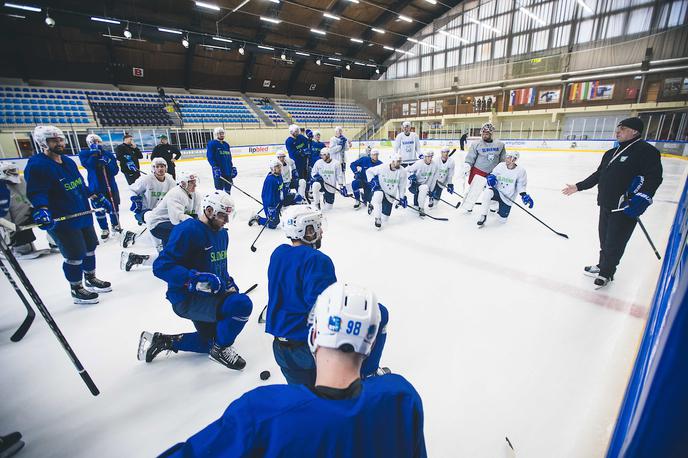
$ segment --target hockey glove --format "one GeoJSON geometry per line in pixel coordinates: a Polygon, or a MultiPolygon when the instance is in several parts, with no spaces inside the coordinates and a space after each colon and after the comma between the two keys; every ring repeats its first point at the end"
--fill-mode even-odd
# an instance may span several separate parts
{"type": "Polygon", "coordinates": [[[644,213],[648,206],[652,204],[652,198],[647,195],[642,193],[639,193],[632,196],[628,205],[624,209],[624,213],[628,216],[632,218],[637,218],[644,213]]]}
{"type": "Polygon", "coordinates": [[[406,196],[403,196],[400,200],[399,198],[399,203],[402,207],[403,208],[407,208],[408,206],[408,201],[406,196]]]}
{"type": "Polygon", "coordinates": [[[497,178],[496,176],[492,174],[488,174],[486,177],[487,186],[494,188],[497,184],[497,178]]]}
{"type": "Polygon", "coordinates": [[[130,211],[137,213],[138,213],[142,212],[143,208],[143,200],[141,196],[135,195],[130,198],[132,203],[131,204],[130,211]]]}
{"type": "Polygon", "coordinates": [[[644,183],[644,177],[642,176],[635,176],[632,180],[627,190],[628,194],[634,195],[638,193],[644,183]]]}
{"type": "Polygon", "coordinates": [[[212,169],[212,173],[214,178],[220,178],[222,174],[221,175],[221,170],[219,167],[213,166],[212,169]]]}
{"type": "Polygon", "coordinates": [[[348,197],[349,195],[347,190],[345,186],[341,186],[339,190],[340,194],[345,197],[348,197]]]}
{"type": "Polygon", "coordinates": [[[301,194],[296,194],[294,197],[293,201],[295,204],[299,204],[303,202],[304,200],[303,196],[299,195],[301,194]]]}
{"type": "Polygon", "coordinates": [[[448,184],[446,187],[448,192],[451,194],[454,194],[454,185],[452,184],[448,184]]]}
{"type": "Polygon", "coordinates": [[[299,178],[298,171],[295,169],[293,169],[291,173],[291,179],[293,183],[298,183],[299,178]]]}
{"type": "Polygon", "coordinates": [[[408,178],[410,185],[411,186],[415,186],[413,185],[417,184],[417,177],[414,172],[414,174],[409,174],[408,178]]]}
{"type": "Polygon", "coordinates": [[[279,216],[279,209],[276,207],[268,207],[266,213],[266,215],[269,221],[276,221],[279,216]]]}
{"type": "Polygon", "coordinates": [[[226,279],[226,283],[225,292],[232,293],[237,293],[239,292],[239,288],[235,281],[234,281],[233,277],[230,276],[226,279]]]}
{"type": "Polygon", "coordinates": [[[111,213],[113,210],[112,204],[101,194],[95,194],[91,199],[91,204],[94,209],[104,209],[107,213],[111,213]]]}
{"type": "Polygon", "coordinates": [[[522,199],[523,204],[529,207],[529,208],[533,208],[534,204],[534,202],[532,198],[527,193],[523,192],[520,194],[522,199]]]}
{"type": "Polygon", "coordinates": [[[464,177],[468,177],[469,174],[471,169],[471,165],[467,163],[464,163],[462,169],[462,173],[464,177]]]}
{"type": "Polygon", "coordinates": [[[232,179],[236,177],[238,174],[237,168],[236,167],[232,167],[231,172],[231,177],[232,179]]]}
{"type": "Polygon", "coordinates": [[[206,272],[198,272],[192,269],[189,273],[189,277],[187,283],[189,292],[197,292],[205,294],[215,294],[221,290],[221,283],[219,278],[215,274],[206,272]]]}
{"type": "Polygon", "coordinates": [[[371,193],[381,190],[381,186],[380,185],[378,176],[374,176],[370,182],[370,187],[371,193]]]}
{"type": "Polygon", "coordinates": [[[316,174],[312,176],[309,182],[309,185],[312,185],[317,182],[323,183],[323,181],[322,177],[318,174],[316,172],[316,174]]]}
{"type": "Polygon", "coordinates": [[[38,224],[40,229],[45,230],[51,230],[55,227],[56,223],[52,218],[50,211],[44,208],[40,208],[35,210],[32,215],[33,220],[38,224]]]}

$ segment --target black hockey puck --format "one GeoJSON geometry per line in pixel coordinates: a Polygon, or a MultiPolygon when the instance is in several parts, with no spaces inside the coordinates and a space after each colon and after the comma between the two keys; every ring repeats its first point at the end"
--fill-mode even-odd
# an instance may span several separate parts
{"type": "Polygon", "coordinates": [[[265,380],[269,379],[271,375],[269,371],[265,370],[260,373],[260,378],[261,380],[265,380]]]}

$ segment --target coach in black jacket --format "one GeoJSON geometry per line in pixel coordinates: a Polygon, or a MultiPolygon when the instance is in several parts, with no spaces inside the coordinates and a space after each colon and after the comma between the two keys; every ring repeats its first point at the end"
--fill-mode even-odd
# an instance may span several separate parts
{"type": "Polygon", "coordinates": [[[159,136],[160,143],[154,147],[150,157],[151,160],[160,157],[166,161],[167,165],[167,171],[172,177],[176,179],[175,165],[174,161],[178,160],[181,156],[181,153],[177,147],[169,143],[167,136],[163,134],[159,136]]]}
{"type": "Polygon", "coordinates": [[[123,143],[119,145],[115,148],[115,155],[119,163],[121,170],[125,177],[128,184],[130,185],[136,181],[141,175],[140,170],[139,159],[143,158],[142,152],[140,150],[135,144],[131,135],[125,133],[123,143]]]}
{"type": "Polygon", "coordinates": [[[585,274],[595,277],[595,285],[599,287],[607,285],[611,281],[633,231],[638,219],[652,202],[652,198],[662,181],[662,169],[660,153],[656,148],[640,138],[644,127],[641,118],[634,117],[621,120],[616,129],[616,137],[620,145],[605,152],[597,170],[584,180],[574,185],[568,184],[561,192],[567,196],[583,190],[598,186],[597,202],[600,207],[599,224],[600,251],[598,265],[584,267],[585,274]]]}

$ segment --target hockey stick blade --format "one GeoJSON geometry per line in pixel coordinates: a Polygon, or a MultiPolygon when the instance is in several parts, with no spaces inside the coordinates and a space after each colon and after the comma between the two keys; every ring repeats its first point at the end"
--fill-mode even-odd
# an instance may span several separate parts
{"type": "Polygon", "coordinates": [[[11,342],[18,342],[25,336],[33,322],[35,318],[35,313],[32,309],[27,313],[26,317],[20,326],[10,338],[11,342]]]}
{"type": "Polygon", "coordinates": [[[23,293],[16,283],[2,260],[0,260],[0,268],[3,272],[24,305],[27,311],[27,315],[21,325],[9,339],[13,342],[18,342],[23,338],[28,331],[35,317],[35,311],[31,306],[23,293]]]}
{"type": "Polygon", "coordinates": [[[455,148],[449,153],[448,157],[450,157],[455,153],[457,149],[455,148]]]}
{"type": "Polygon", "coordinates": [[[266,319],[267,305],[265,305],[258,318],[258,323],[260,324],[264,324],[266,321],[266,319]]]}
{"type": "Polygon", "coordinates": [[[85,369],[82,369],[79,373],[81,377],[87,386],[89,390],[93,396],[97,396],[101,393],[97,387],[88,373],[85,369]]]}
{"type": "Polygon", "coordinates": [[[507,196],[506,196],[500,192],[500,195],[504,197],[515,205],[520,208],[543,225],[546,227],[551,231],[557,235],[558,235],[567,239],[569,239],[568,235],[557,231],[545,223],[524,207],[519,204],[507,196]]]}
{"type": "Polygon", "coordinates": [[[257,289],[258,284],[253,284],[251,287],[246,290],[243,294],[247,294],[246,295],[253,291],[256,287],[257,289]]]}

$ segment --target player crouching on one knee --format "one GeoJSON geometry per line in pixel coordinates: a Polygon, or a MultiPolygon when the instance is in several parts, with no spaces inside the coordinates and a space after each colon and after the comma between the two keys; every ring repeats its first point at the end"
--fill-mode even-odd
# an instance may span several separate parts
{"type": "Polygon", "coordinates": [[[526,191],[527,183],[527,177],[526,170],[516,163],[520,156],[517,151],[506,152],[506,162],[498,164],[491,173],[487,175],[486,179],[487,185],[482,193],[480,198],[481,204],[480,216],[477,224],[482,227],[486,221],[491,202],[494,201],[498,203],[497,214],[505,221],[509,214],[512,206],[512,201],[516,198],[517,194],[521,196],[523,204],[532,209],[534,201],[526,191]]]}
{"type": "Polygon", "coordinates": [[[369,168],[366,173],[367,179],[371,186],[372,198],[372,203],[369,207],[369,213],[373,213],[374,217],[374,223],[376,228],[381,228],[382,222],[386,222],[391,214],[393,203],[397,202],[405,209],[408,205],[407,197],[405,195],[405,188],[407,180],[407,170],[401,167],[401,155],[398,153],[391,153],[390,162],[369,168]]]}
{"type": "Polygon", "coordinates": [[[308,344],[317,373],[314,386],[286,385],[270,385],[250,390],[230,405],[221,417],[182,443],[177,444],[163,453],[164,457],[216,456],[355,457],[374,456],[378,457],[417,458],[427,457],[423,430],[424,418],[421,398],[412,385],[400,375],[393,374],[361,379],[362,368],[374,345],[377,330],[382,324],[378,308],[370,305],[376,303],[375,295],[368,289],[337,281],[329,287],[318,297],[313,314],[313,322],[308,331],[308,344]]]}
{"type": "Polygon", "coordinates": [[[276,158],[272,158],[269,164],[270,171],[265,178],[261,195],[265,217],[256,214],[248,222],[249,226],[253,226],[256,223],[274,230],[278,225],[280,221],[280,209],[292,205],[301,203],[303,199],[302,195],[289,192],[288,187],[286,190],[283,180],[283,162],[276,158]]]}
{"type": "Polygon", "coordinates": [[[349,194],[345,184],[345,178],[340,163],[336,160],[331,158],[329,148],[323,148],[321,151],[321,159],[316,162],[311,172],[312,176],[310,182],[311,188],[313,195],[313,204],[319,209],[328,210],[332,208],[335,198],[335,194],[338,190],[346,198],[349,194]],[[324,202],[321,205],[321,195],[324,202]]]}
{"type": "Polygon", "coordinates": [[[434,151],[424,151],[423,158],[416,161],[406,169],[408,175],[409,185],[409,191],[414,195],[414,206],[419,207],[419,216],[424,217],[425,205],[429,197],[429,205],[431,208],[434,204],[434,191],[437,181],[437,171],[438,167],[436,162],[433,163],[434,151]]]}
{"type": "Polygon", "coordinates": [[[245,325],[252,311],[252,302],[245,294],[239,293],[238,287],[228,272],[228,231],[223,227],[234,216],[235,207],[232,198],[224,191],[214,191],[204,197],[201,206],[202,211],[198,219],[188,219],[175,226],[168,242],[153,266],[154,275],[168,283],[167,297],[177,315],[192,321],[196,332],[173,335],[143,332],[140,337],[138,359],[150,362],[162,351],[183,351],[209,354],[210,359],[231,369],[240,370],[247,364],[232,346],[245,325]]]}
{"type": "MultiPolygon", "coordinates": [[[[443,189],[447,189],[450,194],[454,194],[454,188],[453,179],[455,167],[455,162],[453,158],[449,157],[450,151],[448,147],[442,147],[439,158],[435,158],[437,165],[437,179],[433,194],[434,200],[439,200],[441,197],[443,189]]],[[[433,203],[431,200],[429,207],[433,207],[433,203]]]]}
{"type": "Polygon", "coordinates": [[[277,159],[281,162],[282,173],[281,173],[284,185],[283,188],[283,194],[286,196],[292,189],[303,198],[305,198],[306,186],[307,183],[305,179],[299,175],[295,161],[288,157],[284,150],[279,150],[276,155],[277,159]]]}
{"type": "Polygon", "coordinates": [[[361,203],[369,204],[372,197],[372,193],[370,188],[370,184],[367,179],[366,173],[369,168],[374,167],[382,163],[379,159],[379,150],[373,149],[368,145],[363,156],[351,163],[350,167],[354,175],[354,180],[351,185],[356,202],[353,207],[356,209],[360,208],[361,203]]]}

